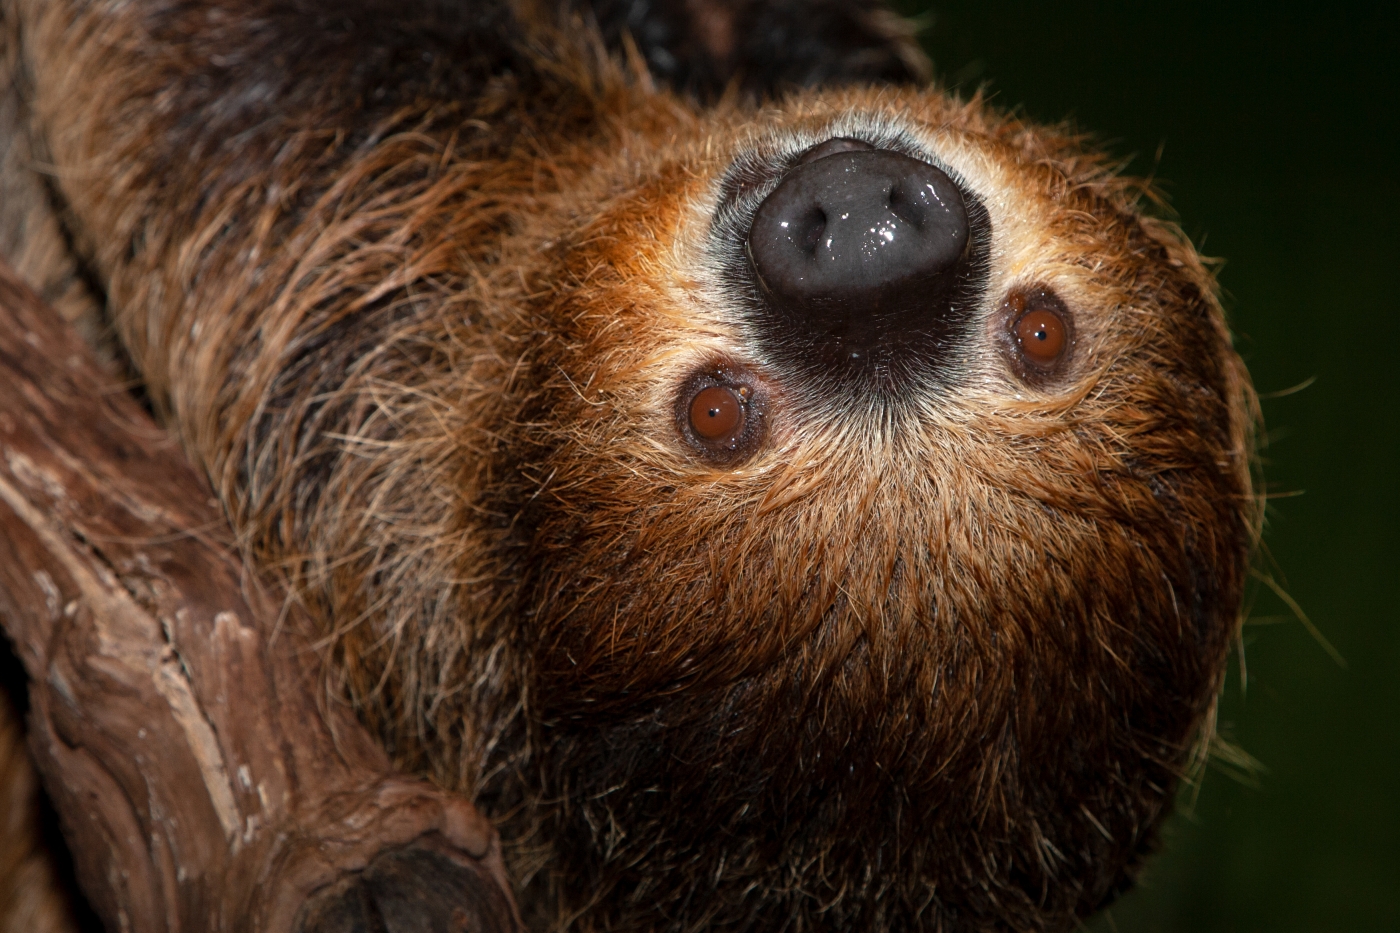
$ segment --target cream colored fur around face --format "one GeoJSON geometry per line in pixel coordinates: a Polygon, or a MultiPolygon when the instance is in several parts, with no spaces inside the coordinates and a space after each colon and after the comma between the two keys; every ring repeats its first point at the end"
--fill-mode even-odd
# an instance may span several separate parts
{"type": "Polygon", "coordinates": [[[279,8],[16,2],[33,132],[49,153],[79,256],[106,290],[107,311],[158,412],[210,476],[256,564],[288,579],[323,624],[337,691],[354,701],[403,764],[474,795],[501,828],[524,911],[537,929],[1066,929],[1123,887],[1152,838],[1218,689],[1255,519],[1248,477],[1251,395],[1202,261],[1176,230],[1137,212],[1137,188],[1076,139],[931,90],[872,89],[802,94],[759,107],[727,102],[708,109],[652,88],[591,51],[538,33],[535,44],[470,46],[486,65],[458,68],[443,57],[441,32],[362,12],[364,37],[427,44],[421,63],[371,65],[279,8]],[[839,135],[913,147],[942,164],[982,201],[991,223],[986,295],[960,357],[942,378],[901,395],[826,396],[755,350],[715,211],[734,161],[778,159],[839,135]],[[750,458],[721,466],[696,455],[676,426],[677,392],[694,373],[718,367],[744,371],[762,392],[766,434],[750,458]],[[1054,290],[1073,316],[1073,354],[1053,381],[1028,383],[1005,356],[1006,298],[1031,286],[1054,290]]]}

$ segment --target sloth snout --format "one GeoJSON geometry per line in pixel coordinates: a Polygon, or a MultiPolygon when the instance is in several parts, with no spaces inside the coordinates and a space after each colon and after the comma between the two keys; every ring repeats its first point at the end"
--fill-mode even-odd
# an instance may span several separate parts
{"type": "Polygon", "coordinates": [[[945,365],[953,336],[975,299],[978,258],[969,203],[959,185],[939,167],[900,152],[878,149],[857,139],[834,138],[808,151],[788,170],[756,210],[746,239],[746,254],[761,306],[762,326],[772,344],[783,348],[803,369],[814,365],[832,375],[860,378],[864,373],[929,372],[945,365]]]}

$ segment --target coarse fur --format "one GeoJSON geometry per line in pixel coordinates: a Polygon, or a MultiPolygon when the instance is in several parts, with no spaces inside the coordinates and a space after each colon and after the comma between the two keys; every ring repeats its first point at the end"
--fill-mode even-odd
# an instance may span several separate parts
{"type": "MultiPolygon", "coordinates": [[[[377,3],[5,0],[17,132],[32,153],[25,224],[39,211],[65,250],[36,251],[22,270],[40,284],[78,276],[159,415],[209,476],[256,565],[287,580],[323,626],[338,694],[352,701],[403,765],[472,795],[500,827],[524,915],[535,930],[1063,930],[1117,895],[1149,847],[1218,693],[1257,515],[1248,480],[1252,394],[1223,322],[1212,276],[1177,230],[1138,211],[1140,187],[1075,136],[928,88],[886,85],[797,90],[758,104],[737,89],[707,104],[652,82],[618,4],[377,3]],[[832,389],[758,353],[733,250],[757,196],[738,176],[770,184],[804,149],[838,135],[921,155],[972,191],[987,213],[986,297],[940,378],[857,393],[832,389]],[[699,456],[676,427],[676,395],[698,372],[743,370],[763,394],[764,439],[750,458],[720,465],[699,456]],[[1072,353],[1054,380],[1029,379],[1007,358],[1007,295],[1050,287],[1073,313],[1072,353]]],[[[743,58],[711,23],[711,43],[671,80],[698,95],[744,86],[743,58]]],[[[894,29],[873,74],[867,54],[824,78],[895,78],[909,51],[894,29]]]]}

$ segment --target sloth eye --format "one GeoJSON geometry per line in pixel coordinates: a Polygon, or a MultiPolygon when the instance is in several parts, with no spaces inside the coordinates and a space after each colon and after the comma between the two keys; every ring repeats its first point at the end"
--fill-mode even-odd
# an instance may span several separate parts
{"type": "Polygon", "coordinates": [[[1042,308],[1029,311],[1019,318],[1014,327],[1015,335],[1023,355],[1030,361],[1043,366],[1052,365],[1063,353],[1067,340],[1065,324],[1058,314],[1050,310],[1042,308]]]}
{"type": "Polygon", "coordinates": [[[690,422],[695,434],[705,442],[724,444],[741,434],[746,420],[746,401],[747,387],[710,386],[698,392],[690,406],[690,422]]]}
{"type": "Polygon", "coordinates": [[[1047,287],[1014,290],[1003,304],[1004,335],[1002,340],[1011,368],[1023,381],[1036,384],[1055,376],[1063,369],[1072,348],[1074,335],[1072,315],[1056,294],[1047,287]]]}
{"type": "Polygon", "coordinates": [[[717,465],[735,465],[749,458],[761,445],[766,434],[765,395],[754,375],[741,366],[727,362],[696,372],[681,388],[676,398],[675,418],[681,437],[699,458],[717,465]]]}

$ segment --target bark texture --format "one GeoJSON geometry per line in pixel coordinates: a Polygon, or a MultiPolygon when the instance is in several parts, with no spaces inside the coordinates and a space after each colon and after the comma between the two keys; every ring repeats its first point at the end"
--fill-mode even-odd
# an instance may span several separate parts
{"type": "Polygon", "coordinates": [[[0,266],[0,619],[30,678],[29,746],[73,848],[79,881],[111,931],[517,930],[519,924],[493,829],[468,800],[392,771],[384,752],[346,709],[326,700],[320,689],[319,659],[297,607],[259,585],[241,563],[218,505],[180,452],[121,387],[112,384],[77,333],[0,266]]]}

